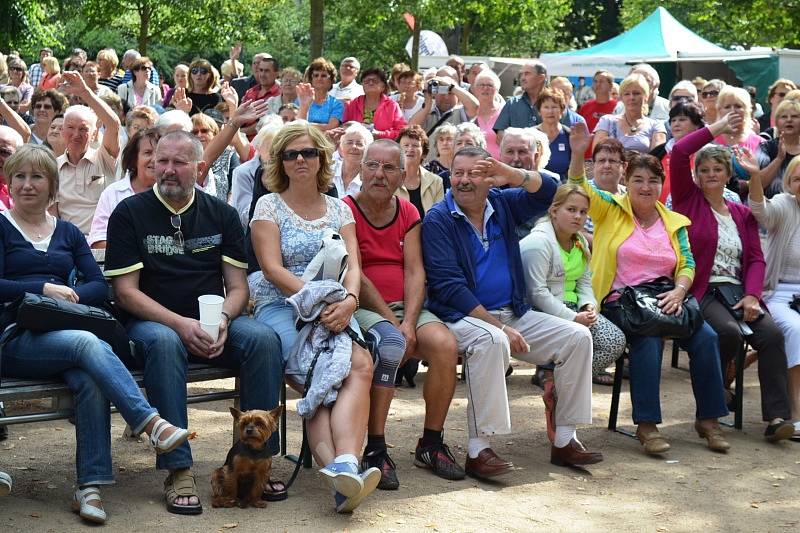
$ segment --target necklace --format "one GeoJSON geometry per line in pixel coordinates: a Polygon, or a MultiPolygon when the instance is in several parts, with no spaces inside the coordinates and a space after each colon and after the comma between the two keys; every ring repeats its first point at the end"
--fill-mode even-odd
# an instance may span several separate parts
{"type": "Polygon", "coordinates": [[[635,134],[638,132],[641,120],[641,118],[636,120],[634,124],[631,124],[628,120],[627,115],[623,112],[623,117],[625,121],[629,128],[629,130],[631,134],[635,134]]]}
{"type": "Polygon", "coordinates": [[[33,224],[27,221],[17,213],[12,210],[12,215],[14,215],[14,219],[20,227],[20,228],[25,230],[25,232],[28,236],[33,238],[37,241],[41,241],[45,234],[40,230],[43,225],[46,231],[49,230],[50,224],[46,213],[44,223],[33,224]]]}

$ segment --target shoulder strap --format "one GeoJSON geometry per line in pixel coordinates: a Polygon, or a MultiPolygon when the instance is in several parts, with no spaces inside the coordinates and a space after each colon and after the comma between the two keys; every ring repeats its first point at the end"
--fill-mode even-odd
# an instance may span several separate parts
{"type": "Polygon", "coordinates": [[[426,133],[430,137],[434,131],[448,119],[454,112],[455,108],[453,108],[448,111],[442,114],[439,119],[426,133]]]}

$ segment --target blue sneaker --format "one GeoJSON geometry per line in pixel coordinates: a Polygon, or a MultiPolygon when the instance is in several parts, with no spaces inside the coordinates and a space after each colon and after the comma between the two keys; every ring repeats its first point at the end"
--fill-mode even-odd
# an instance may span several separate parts
{"type": "Polygon", "coordinates": [[[357,508],[364,499],[376,489],[381,479],[381,470],[374,467],[366,470],[359,475],[359,478],[362,482],[362,488],[359,493],[351,497],[347,497],[337,491],[334,495],[337,513],[350,513],[357,508]]]}
{"type": "Polygon", "coordinates": [[[343,462],[341,463],[332,463],[319,470],[326,478],[333,490],[346,498],[350,498],[358,495],[363,490],[363,479],[359,476],[357,465],[343,462]]]}

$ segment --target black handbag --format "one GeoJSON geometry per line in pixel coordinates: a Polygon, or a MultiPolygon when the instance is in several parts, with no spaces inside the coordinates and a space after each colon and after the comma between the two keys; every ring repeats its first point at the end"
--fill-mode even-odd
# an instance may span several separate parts
{"type": "Polygon", "coordinates": [[[66,330],[80,330],[92,333],[109,344],[118,356],[130,356],[130,340],[124,327],[110,312],[102,308],[71,302],[33,293],[26,293],[7,306],[4,314],[13,316],[18,328],[33,331],[42,332],[66,330]]]}
{"type": "Polygon", "coordinates": [[[738,321],[743,321],[743,309],[734,309],[734,307],[744,296],[742,286],[730,283],[726,283],[713,286],[712,293],[715,299],[720,302],[733,317],[738,321]]]}
{"type": "Polygon", "coordinates": [[[602,302],[603,314],[627,335],[683,339],[691,337],[702,324],[703,320],[697,300],[690,294],[686,295],[682,304],[682,314],[665,314],[658,305],[657,295],[674,289],[672,282],[666,278],[661,278],[654,281],[634,286],[627,286],[609,294],[602,302]],[[619,299],[609,302],[608,298],[616,292],[620,295],[619,299]]]}

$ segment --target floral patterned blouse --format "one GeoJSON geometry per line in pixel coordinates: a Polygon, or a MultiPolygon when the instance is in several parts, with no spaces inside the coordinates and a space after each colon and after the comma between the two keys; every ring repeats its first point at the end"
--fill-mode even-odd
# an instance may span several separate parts
{"type": "MultiPolygon", "coordinates": [[[[283,266],[293,274],[300,278],[310,262],[319,251],[325,231],[330,228],[339,233],[341,228],[349,224],[354,224],[354,218],[349,206],[340,200],[324,194],[326,204],[326,214],[318,219],[309,221],[296,214],[277,193],[271,193],[259,198],[250,224],[259,220],[269,220],[279,227],[281,255],[283,266]]],[[[273,283],[263,277],[262,270],[249,274],[248,279],[251,295],[257,305],[267,304],[286,297],[273,283]]]]}

